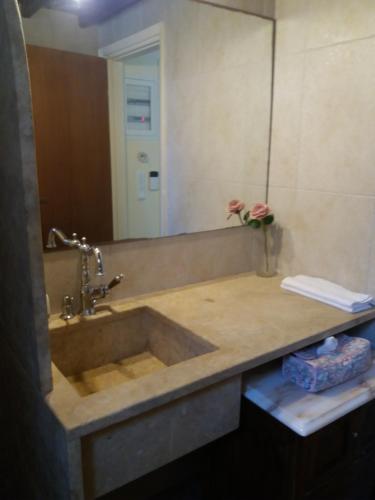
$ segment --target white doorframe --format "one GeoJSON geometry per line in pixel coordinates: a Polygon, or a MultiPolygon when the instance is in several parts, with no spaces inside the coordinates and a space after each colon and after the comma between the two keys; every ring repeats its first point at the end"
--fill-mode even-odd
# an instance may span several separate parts
{"type": "Polygon", "coordinates": [[[126,163],[126,140],[124,122],[124,107],[123,76],[124,70],[123,63],[108,59],[107,63],[108,73],[108,86],[110,137],[111,167],[112,200],[113,222],[113,235],[115,240],[125,239],[128,235],[127,206],[127,172],[124,166],[126,163]]]}
{"type": "Polygon", "coordinates": [[[126,176],[123,167],[126,161],[126,146],[124,124],[122,115],[123,105],[123,67],[121,61],[126,57],[154,47],[160,46],[160,184],[160,220],[161,236],[167,235],[167,198],[166,151],[165,94],[165,81],[164,34],[163,23],[158,23],[107,46],[100,48],[98,52],[99,56],[108,59],[109,110],[110,116],[111,160],[114,239],[126,239],[126,219],[125,215],[127,206],[126,193],[126,176]]]}
{"type": "Polygon", "coordinates": [[[108,58],[116,60],[121,60],[123,58],[148,49],[160,45],[162,36],[163,27],[163,23],[158,23],[134,34],[119,40],[109,45],[100,48],[98,52],[99,57],[108,58]]]}

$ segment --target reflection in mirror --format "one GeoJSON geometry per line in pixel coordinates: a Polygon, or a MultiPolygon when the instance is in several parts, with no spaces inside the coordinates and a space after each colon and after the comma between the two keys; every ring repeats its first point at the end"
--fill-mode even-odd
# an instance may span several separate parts
{"type": "Polygon", "coordinates": [[[143,0],[97,26],[79,27],[76,7],[65,10],[66,1],[53,1],[54,8],[40,8],[32,17],[23,20],[29,65],[34,119],[43,236],[45,242],[50,226],[60,227],[68,234],[74,232],[87,237],[92,243],[131,238],[146,238],[217,229],[237,224],[235,220],[227,220],[225,211],[229,199],[243,199],[249,204],[265,200],[267,177],[270,113],[272,61],[272,21],[249,14],[191,0],[160,0],[154,10],[143,0]]]}

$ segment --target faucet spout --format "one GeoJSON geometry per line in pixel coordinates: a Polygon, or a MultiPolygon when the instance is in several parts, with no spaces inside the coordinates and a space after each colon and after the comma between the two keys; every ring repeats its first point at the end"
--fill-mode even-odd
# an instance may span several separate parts
{"type": "Polygon", "coordinates": [[[71,247],[76,247],[79,245],[79,241],[76,238],[76,234],[73,234],[73,239],[69,240],[63,231],[57,228],[52,227],[49,231],[47,243],[46,247],[50,249],[55,248],[57,247],[56,240],[56,235],[64,245],[71,247]]]}
{"type": "MultiPolygon", "coordinates": [[[[68,239],[62,230],[55,228],[51,228],[49,232],[47,248],[56,248],[56,237],[58,237],[64,245],[78,249],[80,253],[80,267],[81,271],[80,294],[80,313],[84,316],[90,316],[95,314],[95,305],[98,299],[102,299],[106,297],[110,290],[121,282],[124,276],[120,274],[117,276],[107,285],[102,284],[98,286],[92,286],[90,283],[90,258],[94,256],[96,267],[96,276],[103,276],[104,272],[103,257],[100,248],[94,247],[87,243],[87,239],[83,237],[79,240],[77,234],[73,232],[72,239],[68,239]]],[[[63,317],[67,318],[70,313],[66,314],[66,306],[72,306],[69,302],[70,296],[64,297],[64,306],[63,317]]]]}

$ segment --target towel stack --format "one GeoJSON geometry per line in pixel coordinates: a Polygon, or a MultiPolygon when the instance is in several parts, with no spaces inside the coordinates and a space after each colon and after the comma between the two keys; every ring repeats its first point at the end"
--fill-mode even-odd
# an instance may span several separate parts
{"type": "Polygon", "coordinates": [[[353,292],[329,281],[304,275],[296,275],[298,276],[285,278],[281,283],[281,287],[285,289],[336,307],[347,312],[354,313],[363,311],[369,309],[375,305],[374,298],[370,295],[353,292]]]}

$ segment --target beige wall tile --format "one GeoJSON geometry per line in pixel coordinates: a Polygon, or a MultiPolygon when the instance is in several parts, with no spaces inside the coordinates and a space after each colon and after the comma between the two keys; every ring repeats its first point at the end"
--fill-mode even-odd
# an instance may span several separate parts
{"type": "Polygon", "coordinates": [[[270,17],[274,17],[275,13],[275,0],[207,0],[210,2],[217,5],[221,5],[242,10],[259,15],[270,17]]]}
{"type": "Polygon", "coordinates": [[[283,243],[280,269],[287,274],[308,274],[325,278],[357,291],[366,290],[368,285],[367,281],[370,255],[370,247],[372,236],[368,227],[374,227],[374,199],[360,196],[349,196],[310,191],[299,190],[295,192],[274,187],[270,192],[270,202],[275,212],[276,217],[286,233],[283,243]]]}
{"type": "Polygon", "coordinates": [[[269,192],[269,204],[274,214],[275,218],[274,226],[278,229],[275,230],[276,248],[276,266],[279,272],[284,275],[291,275],[295,274],[294,268],[295,256],[295,249],[296,241],[299,236],[296,232],[293,227],[296,208],[296,201],[297,191],[292,189],[271,186],[269,192]]]}
{"type": "Polygon", "coordinates": [[[276,0],[276,7],[277,28],[278,36],[278,51],[287,52],[296,52],[306,49],[327,46],[332,44],[369,37],[375,35],[375,3],[371,0],[276,0]]]}
{"type": "Polygon", "coordinates": [[[298,179],[301,119],[302,109],[303,87],[305,68],[305,56],[302,52],[277,56],[276,61],[275,79],[276,83],[274,91],[274,114],[272,138],[270,178],[270,185],[284,187],[296,187],[298,179]]]}
{"type": "Polygon", "coordinates": [[[276,25],[277,35],[277,48],[276,46],[277,55],[298,52],[304,50],[306,41],[306,37],[307,13],[309,8],[309,4],[308,0],[276,0],[276,17],[277,21],[276,25]]]}
{"type": "MultiPolygon", "coordinates": [[[[118,286],[112,290],[108,300],[115,300],[183,285],[233,274],[250,271],[252,267],[248,228],[238,227],[215,231],[151,240],[121,242],[102,246],[105,268],[105,278],[97,278],[93,274],[93,282],[108,282],[117,274],[121,272],[125,273],[125,280],[118,286]]],[[[62,296],[69,293],[79,299],[79,253],[73,250],[48,253],[44,255],[46,290],[50,297],[52,313],[61,311],[62,296]]],[[[226,213],[223,207],[223,219],[226,213]]]]}
{"type": "MultiPolygon", "coordinates": [[[[199,59],[200,68],[201,72],[214,71],[219,68],[228,69],[250,62],[260,64],[260,54],[269,55],[272,29],[272,23],[254,16],[245,15],[241,12],[230,11],[199,3],[198,26],[194,27],[193,33],[199,40],[199,46],[206,48],[197,52],[195,57],[199,59]]],[[[181,9],[181,2],[178,9],[181,9]]]]}
{"type": "Polygon", "coordinates": [[[310,2],[310,8],[307,14],[306,19],[308,27],[306,44],[308,48],[326,46],[331,44],[363,38],[375,35],[375,2],[372,0],[314,0],[310,2]]]}
{"type": "MultiPolygon", "coordinates": [[[[167,26],[165,30],[165,41],[166,53],[168,60],[167,69],[168,73],[166,76],[172,80],[185,77],[190,77],[196,74],[196,70],[200,56],[200,40],[197,34],[197,28],[199,24],[199,15],[201,6],[198,2],[182,1],[175,1],[170,3],[167,9],[167,15],[165,19],[167,26]],[[191,36],[194,31],[196,36],[191,36]],[[190,68],[194,68],[193,74],[190,68]]],[[[105,25],[102,30],[105,31],[105,25]]]]}
{"type": "Polygon", "coordinates": [[[173,4],[165,17],[168,55],[166,74],[167,95],[168,169],[168,225],[170,234],[199,231],[209,228],[214,229],[225,226],[222,211],[229,199],[241,197],[242,185],[265,186],[268,149],[269,115],[271,88],[271,55],[272,23],[243,13],[231,12],[196,2],[178,1],[173,4]],[[186,197],[186,191],[192,196],[186,197]]]}
{"type": "Polygon", "coordinates": [[[170,205],[169,219],[171,224],[178,233],[189,232],[202,231],[209,226],[218,229],[225,227],[239,226],[237,218],[230,218],[230,220],[226,220],[228,202],[233,199],[238,199],[242,200],[249,206],[259,201],[264,201],[266,196],[266,191],[264,185],[255,185],[250,183],[236,182],[231,182],[226,180],[214,179],[200,179],[187,177],[182,181],[189,192],[194,192],[194,197],[185,197],[182,201],[180,193],[173,191],[173,199],[170,205]],[[213,211],[211,207],[217,207],[213,211]]]}
{"type": "Polygon", "coordinates": [[[374,221],[375,170],[373,166],[375,155],[375,106],[373,96],[375,77],[374,63],[375,47],[374,29],[375,4],[368,1],[336,0],[324,1],[278,0],[276,6],[278,23],[277,32],[274,116],[269,198],[278,223],[282,226],[281,249],[278,264],[280,271],[285,274],[305,273],[324,277],[354,289],[375,291],[375,275],[370,262],[375,254],[373,237],[374,221]]]}
{"type": "Polygon", "coordinates": [[[375,195],[375,170],[374,166],[375,150],[375,102],[374,98],[375,80],[375,39],[340,45],[306,53],[306,76],[303,91],[303,100],[300,165],[299,187],[304,188],[349,193],[375,195]]]}

